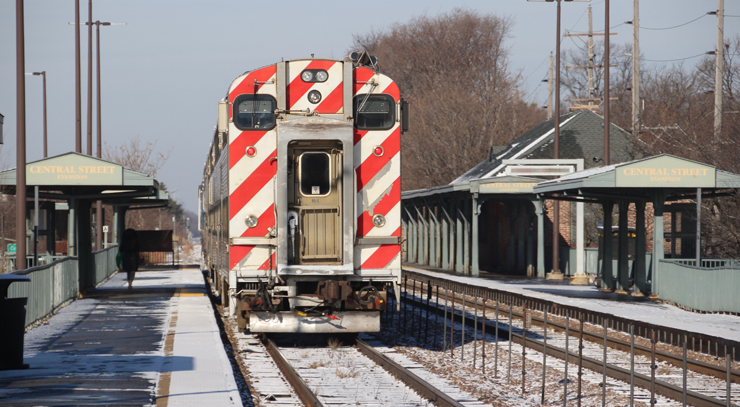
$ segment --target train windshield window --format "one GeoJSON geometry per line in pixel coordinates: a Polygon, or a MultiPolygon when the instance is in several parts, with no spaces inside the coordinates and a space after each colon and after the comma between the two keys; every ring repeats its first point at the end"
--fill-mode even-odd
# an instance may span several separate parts
{"type": "Polygon", "coordinates": [[[393,127],[395,120],[395,101],[390,95],[357,95],[354,99],[353,110],[355,121],[355,127],[360,130],[385,130],[393,127]]]}
{"type": "Polygon", "coordinates": [[[265,130],[274,128],[276,120],[274,112],[276,108],[276,101],[272,96],[266,95],[261,95],[247,94],[238,96],[233,103],[234,108],[233,121],[236,127],[241,130],[265,130]]]}
{"type": "Polygon", "coordinates": [[[322,152],[308,152],[301,155],[300,160],[300,185],[301,193],[306,196],[327,195],[330,191],[330,163],[329,154],[322,152]]]}

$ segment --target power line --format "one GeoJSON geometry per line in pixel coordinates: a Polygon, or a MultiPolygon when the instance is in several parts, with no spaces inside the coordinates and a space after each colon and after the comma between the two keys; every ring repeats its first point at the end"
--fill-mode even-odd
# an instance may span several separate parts
{"type": "MultiPolygon", "coordinates": [[[[610,27],[610,30],[612,30],[621,26],[627,24],[627,22],[624,22],[610,27]]],[[[586,32],[580,32],[582,33],[569,31],[566,33],[573,34],[589,34],[586,32]]],[[[603,30],[596,30],[592,32],[594,33],[602,33],[606,31],[602,29],[603,30]]]]}
{"type": "Polygon", "coordinates": [[[640,29],[653,30],[667,30],[676,28],[684,26],[694,22],[702,18],[707,16],[707,14],[703,14],[695,19],[682,24],[670,27],[660,28],[652,28],[641,26],[640,25],[640,29]]]}
{"type": "Polygon", "coordinates": [[[686,60],[695,58],[706,55],[706,53],[702,53],[693,56],[682,58],[666,60],[660,60],[642,59],[643,61],[652,62],[673,62],[686,60]]]}

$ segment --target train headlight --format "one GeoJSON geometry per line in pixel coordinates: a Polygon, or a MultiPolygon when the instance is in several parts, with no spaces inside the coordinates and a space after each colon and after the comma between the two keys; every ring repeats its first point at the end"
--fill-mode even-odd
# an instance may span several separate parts
{"type": "Polygon", "coordinates": [[[306,70],[301,73],[301,79],[305,82],[312,82],[314,79],[314,74],[313,72],[309,70],[306,70]]]}
{"type": "Polygon", "coordinates": [[[316,75],[315,76],[317,82],[325,82],[328,78],[328,74],[327,72],[323,70],[318,70],[320,71],[316,71],[316,75]]]}
{"type": "Polygon", "coordinates": [[[246,223],[247,227],[252,228],[256,227],[258,223],[258,218],[252,215],[248,215],[245,220],[245,225],[246,223]]]}
{"type": "Polygon", "coordinates": [[[322,97],[321,93],[317,90],[313,90],[308,93],[308,99],[310,103],[316,104],[320,102],[322,98],[322,97]]]}
{"type": "Polygon", "coordinates": [[[375,214],[377,215],[373,216],[372,221],[375,227],[382,227],[385,225],[386,221],[385,217],[381,214],[375,214]]]}

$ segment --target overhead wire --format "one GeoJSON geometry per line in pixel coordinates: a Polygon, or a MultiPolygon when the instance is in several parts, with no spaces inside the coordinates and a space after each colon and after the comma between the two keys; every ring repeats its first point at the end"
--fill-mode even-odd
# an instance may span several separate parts
{"type": "Polygon", "coordinates": [[[657,28],[653,28],[641,26],[640,25],[640,29],[651,30],[667,30],[681,27],[692,23],[699,20],[700,19],[705,17],[709,14],[704,14],[692,20],[685,23],[670,27],[657,28]]]}
{"type": "Polygon", "coordinates": [[[674,62],[686,60],[696,58],[702,56],[707,55],[706,53],[702,53],[696,55],[682,58],[665,60],[657,60],[645,59],[641,59],[641,61],[652,62],[674,62]]]}

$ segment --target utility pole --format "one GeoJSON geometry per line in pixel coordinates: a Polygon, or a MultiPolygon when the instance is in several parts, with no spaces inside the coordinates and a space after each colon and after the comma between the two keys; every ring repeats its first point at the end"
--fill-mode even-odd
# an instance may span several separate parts
{"type": "Polygon", "coordinates": [[[80,0],[75,0],[75,112],[76,116],[75,123],[75,151],[82,154],[81,127],[81,77],[80,54],[80,20],[79,16],[80,10],[80,0]]]}
{"type": "Polygon", "coordinates": [[[632,64],[632,132],[633,136],[637,136],[639,134],[640,126],[639,120],[640,114],[640,92],[639,69],[639,0],[634,0],[633,9],[633,41],[632,64]]]}
{"type": "Polygon", "coordinates": [[[16,82],[17,88],[16,111],[17,122],[16,127],[17,133],[16,164],[16,259],[15,270],[26,270],[26,162],[26,135],[25,82],[25,50],[24,27],[24,0],[16,0],[16,82]]]}
{"type": "MultiPolygon", "coordinates": [[[[559,159],[560,111],[560,44],[561,22],[561,1],[557,0],[557,27],[556,42],[555,97],[553,157],[555,159],[559,159]]],[[[560,233],[559,229],[560,223],[560,201],[556,199],[553,203],[553,259],[552,270],[550,274],[553,279],[562,279],[562,274],[559,267],[559,241],[560,233]]]]}
{"type": "MultiPolygon", "coordinates": [[[[606,166],[610,165],[610,94],[609,89],[610,85],[609,81],[610,61],[610,33],[609,0],[605,0],[605,31],[604,80],[604,153],[604,165],[606,166]]],[[[605,227],[609,227],[606,224],[605,227]]]]}
{"type": "Polygon", "coordinates": [[[588,105],[592,106],[595,98],[594,79],[594,59],[595,57],[593,49],[594,48],[593,39],[592,9],[592,8],[589,4],[588,11],[588,56],[588,67],[587,71],[588,79],[588,105]]]}
{"type": "Polygon", "coordinates": [[[591,6],[588,7],[588,34],[565,34],[564,37],[576,37],[587,36],[587,55],[588,65],[565,66],[566,69],[581,69],[585,68],[587,73],[587,85],[588,97],[584,99],[585,98],[566,99],[566,101],[578,102],[587,101],[587,105],[571,105],[571,110],[582,110],[586,109],[596,111],[598,106],[594,103],[604,101],[596,96],[596,91],[594,83],[595,79],[595,68],[602,68],[606,65],[595,65],[595,58],[593,36],[602,36],[607,34],[595,34],[593,31],[593,19],[591,6]]]}
{"type": "Polygon", "coordinates": [[[92,125],[92,98],[93,76],[92,72],[93,68],[92,63],[93,42],[92,37],[93,36],[92,29],[92,0],[89,0],[88,15],[88,78],[87,101],[87,155],[93,156],[92,125]]]}
{"type": "Polygon", "coordinates": [[[724,0],[718,0],[718,8],[717,13],[718,24],[717,35],[716,64],[715,87],[715,106],[714,129],[714,139],[715,143],[719,141],[722,125],[723,97],[723,71],[724,43],[723,39],[724,21],[724,0]]]}
{"type": "Polygon", "coordinates": [[[547,112],[547,118],[548,120],[553,118],[553,106],[552,102],[553,96],[553,57],[552,52],[549,58],[548,84],[548,89],[547,112]]]}

